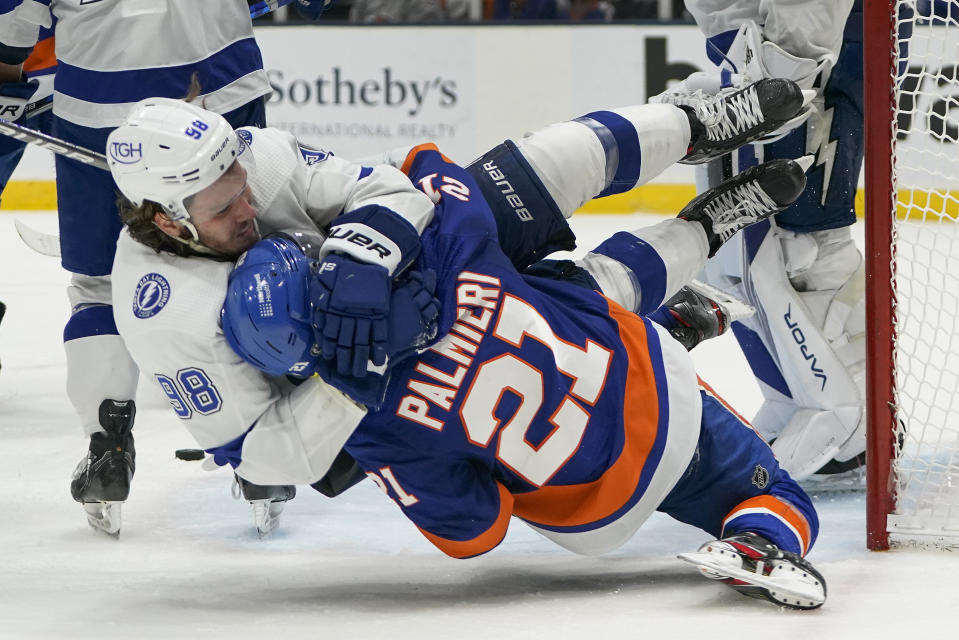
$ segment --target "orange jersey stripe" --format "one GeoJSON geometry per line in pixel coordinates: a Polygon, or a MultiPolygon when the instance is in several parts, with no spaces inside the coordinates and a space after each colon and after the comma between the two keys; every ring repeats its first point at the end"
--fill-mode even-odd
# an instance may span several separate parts
{"type": "MultiPolygon", "coordinates": [[[[627,311],[608,299],[610,316],[618,322],[620,337],[627,351],[629,362],[624,395],[630,403],[622,408],[625,436],[623,449],[616,461],[595,481],[578,485],[548,486],[514,496],[514,514],[537,524],[561,527],[587,524],[608,517],[624,506],[634,494],[658,432],[659,404],[654,372],[647,345],[646,326],[639,317],[627,311]]],[[[603,428],[600,424],[592,428],[603,428]]]]}
{"type": "Polygon", "coordinates": [[[32,52],[23,64],[23,69],[24,73],[31,73],[48,69],[54,67],[57,63],[55,55],[55,42],[53,36],[37,43],[32,52]]]}
{"type": "Polygon", "coordinates": [[[780,517],[794,529],[800,537],[801,550],[803,554],[809,549],[812,537],[809,523],[802,514],[788,503],[772,495],[761,495],[747,500],[739,504],[731,510],[724,520],[723,527],[725,528],[726,522],[737,516],[739,512],[751,509],[761,509],[766,510],[780,517]]]}
{"type": "Polygon", "coordinates": [[[431,533],[421,528],[418,529],[429,541],[446,554],[455,558],[469,558],[486,552],[494,548],[501,542],[507,531],[513,507],[513,497],[502,484],[497,484],[500,500],[500,511],[495,521],[485,532],[470,540],[462,541],[453,541],[431,533]]]}
{"type": "Polygon", "coordinates": [[[407,155],[401,167],[401,171],[405,174],[408,174],[417,154],[423,151],[435,151],[440,154],[444,161],[450,164],[454,164],[450,159],[440,152],[437,146],[433,143],[426,143],[415,146],[411,149],[407,155]]]}

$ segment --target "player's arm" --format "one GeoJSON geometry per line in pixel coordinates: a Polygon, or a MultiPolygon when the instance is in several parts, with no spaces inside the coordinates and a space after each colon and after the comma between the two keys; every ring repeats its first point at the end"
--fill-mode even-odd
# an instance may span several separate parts
{"type": "MultiPolygon", "coordinates": [[[[0,63],[17,66],[23,63],[39,39],[40,35],[40,27],[52,27],[52,19],[47,1],[28,1],[21,2],[12,8],[0,7],[0,43],[0,63]]],[[[19,72],[13,79],[19,79],[19,72]]]]}
{"type": "Polygon", "coordinates": [[[467,460],[459,460],[452,456],[424,457],[421,451],[386,447],[371,440],[361,443],[355,437],[348,448],[367,471],[367,475],[404,513],[433,545],[451,557],[463,559],[483,554],[495,548],[505,536],[512,514],[513,496],[483,468],[467,460]]]}
{"type": "Polygon", "coordinates": [[[121,321],[121,333],[137,364],[169,401],[172,410],[203,449],[214,455],[217,463],[233,465],[239,475],[254,483],[264,485],[311,484],[324,476],[349,436],[366,411],[316,377],[309,378],[294,388],[282,378],[270,377],[249,365],[233,352],[221,332],[214,336],[198,335],[179,327],[131,334],[121,321]]]}
{"type": "Polygon", "coordinates": [[[395,282],[417,258],[421,250],[420,235],[433,218],[433,202],[414,187],[404,175],[393,167],[382,165],[371,167],[361,166],[330,156],[310,166],[306,196],[306,209],[321,225],[328,222],[328,238],[321,247],[319,264],[311,290],[311,300],[314,310],[313,323],[324,360],[335,361],[337,374],[364,377],[370,361],[375,366],[385,365],[390,294],[395,282]]]}

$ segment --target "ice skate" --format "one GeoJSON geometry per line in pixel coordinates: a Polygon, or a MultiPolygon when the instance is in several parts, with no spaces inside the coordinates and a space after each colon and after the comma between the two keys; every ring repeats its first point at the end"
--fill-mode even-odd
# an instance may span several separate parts
{"type": "Polygon", "coordinates": [[[740,230],[780,211],[796,200],[805,188],[806,181],[805,172],[813,161],[813,156],[804,156],[796,160],[777,159],[751,168],[702,193],[687,204],[677,217],[701,223],[706,231],[710,249],[709,256],[713,256],[722,244],[740,230]]]}
{"type": "Polygon", "coordinates": [[[118,536],[121,525],[121,504],[127,499],[135,469],[135,454],[134,441],[131,430],[135,414],[135,403],[131,401],[118,402],[113,400],[104,400],[99,407],[99,422],[104,430],[91,435],[88,455],[76,466],[71,483],[71,493],[74,499],[83,505],[90,526],[109,535],[118,536]]]}
{"type": "Polygon", "coordinates": [[[287,485],[264,486],[253,484],[235,474],[234,495],[237,499],[241,496],[253,506],[254,523],[258,534],[261,539],[269,536],[279,525],[280,517],[286,502],[293,499],[296,494],[295,486],[287,485]]]}
{"type": "Polygon", "coordinates": [[[824,578],[809,562],[797,554],[780,549],[761,536],[751,533],[742,533],[706,543],[696,552],[679,554],[679,558],[696,566],[705,577],[720,581],[746,596],[762,599],[793,609],[812,609],[820,607],[825,602],[827,591],[824,578]]]}
{"type": "Polygon", "coordinates": [[[723,155],[756,140],[781,128],[800,114],[813,98],[816,92],[802,90],[794,81],[781,78],[765,78],[742,87],[728,87],[712,95],[700,90],[689,92],[667,92],[656,97],[658,101],[682,107],[689,113],[693,135],[687,155],[678,162],[686,164],[700,164],[723,155]]]}
{"type": "Polygon", "coordinates": [[[732,296],[699,281],[693,280],[664,304],[676,324],[669,330],[671,335],[683,345],[687,350],[691,350],[701,342],[722,335],[728,328],[730,323],[753,315],[756,311],[753,307],[732,296]]]}

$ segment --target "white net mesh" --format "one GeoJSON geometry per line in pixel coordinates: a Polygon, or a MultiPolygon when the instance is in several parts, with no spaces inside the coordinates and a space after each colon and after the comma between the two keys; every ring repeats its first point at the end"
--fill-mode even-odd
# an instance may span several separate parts
{"type": "Polygon", "coordinates": [[[896,210],[893,238],[896,311],[895,378],[899,444],[893,468],[896,511],[888,518],[891,542],[914,542],[937,545],[959,545],[959,332],[959,202],[959,88],[956,69],[959,64],[959,0],[897,0],[900,68],[893,78],[897,91],[895,166],[896,210]]]}

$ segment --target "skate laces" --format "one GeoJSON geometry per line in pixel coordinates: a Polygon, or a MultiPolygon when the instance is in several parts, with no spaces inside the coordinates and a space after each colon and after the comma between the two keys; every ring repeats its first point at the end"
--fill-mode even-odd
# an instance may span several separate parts
{"type": "Polygon", "coordinates": [[[710,99],[706,99],[696,107],[697,116],[706,128],[707,138],[712,141],[720,141],[737,136],[763,123],[764,118],[755,85],[748,88],[726,96],[721,93],[710,99]]]}
{"type": "Polygon", "coordinates": [[[761,187],[756,181],[748,181],[726,192],[720,194],[704,206],[706,215],[712,220],[713,232],[718,235],[723,242],[727,240],[745,225],[769,215],[780,207],[761,187]]]}

